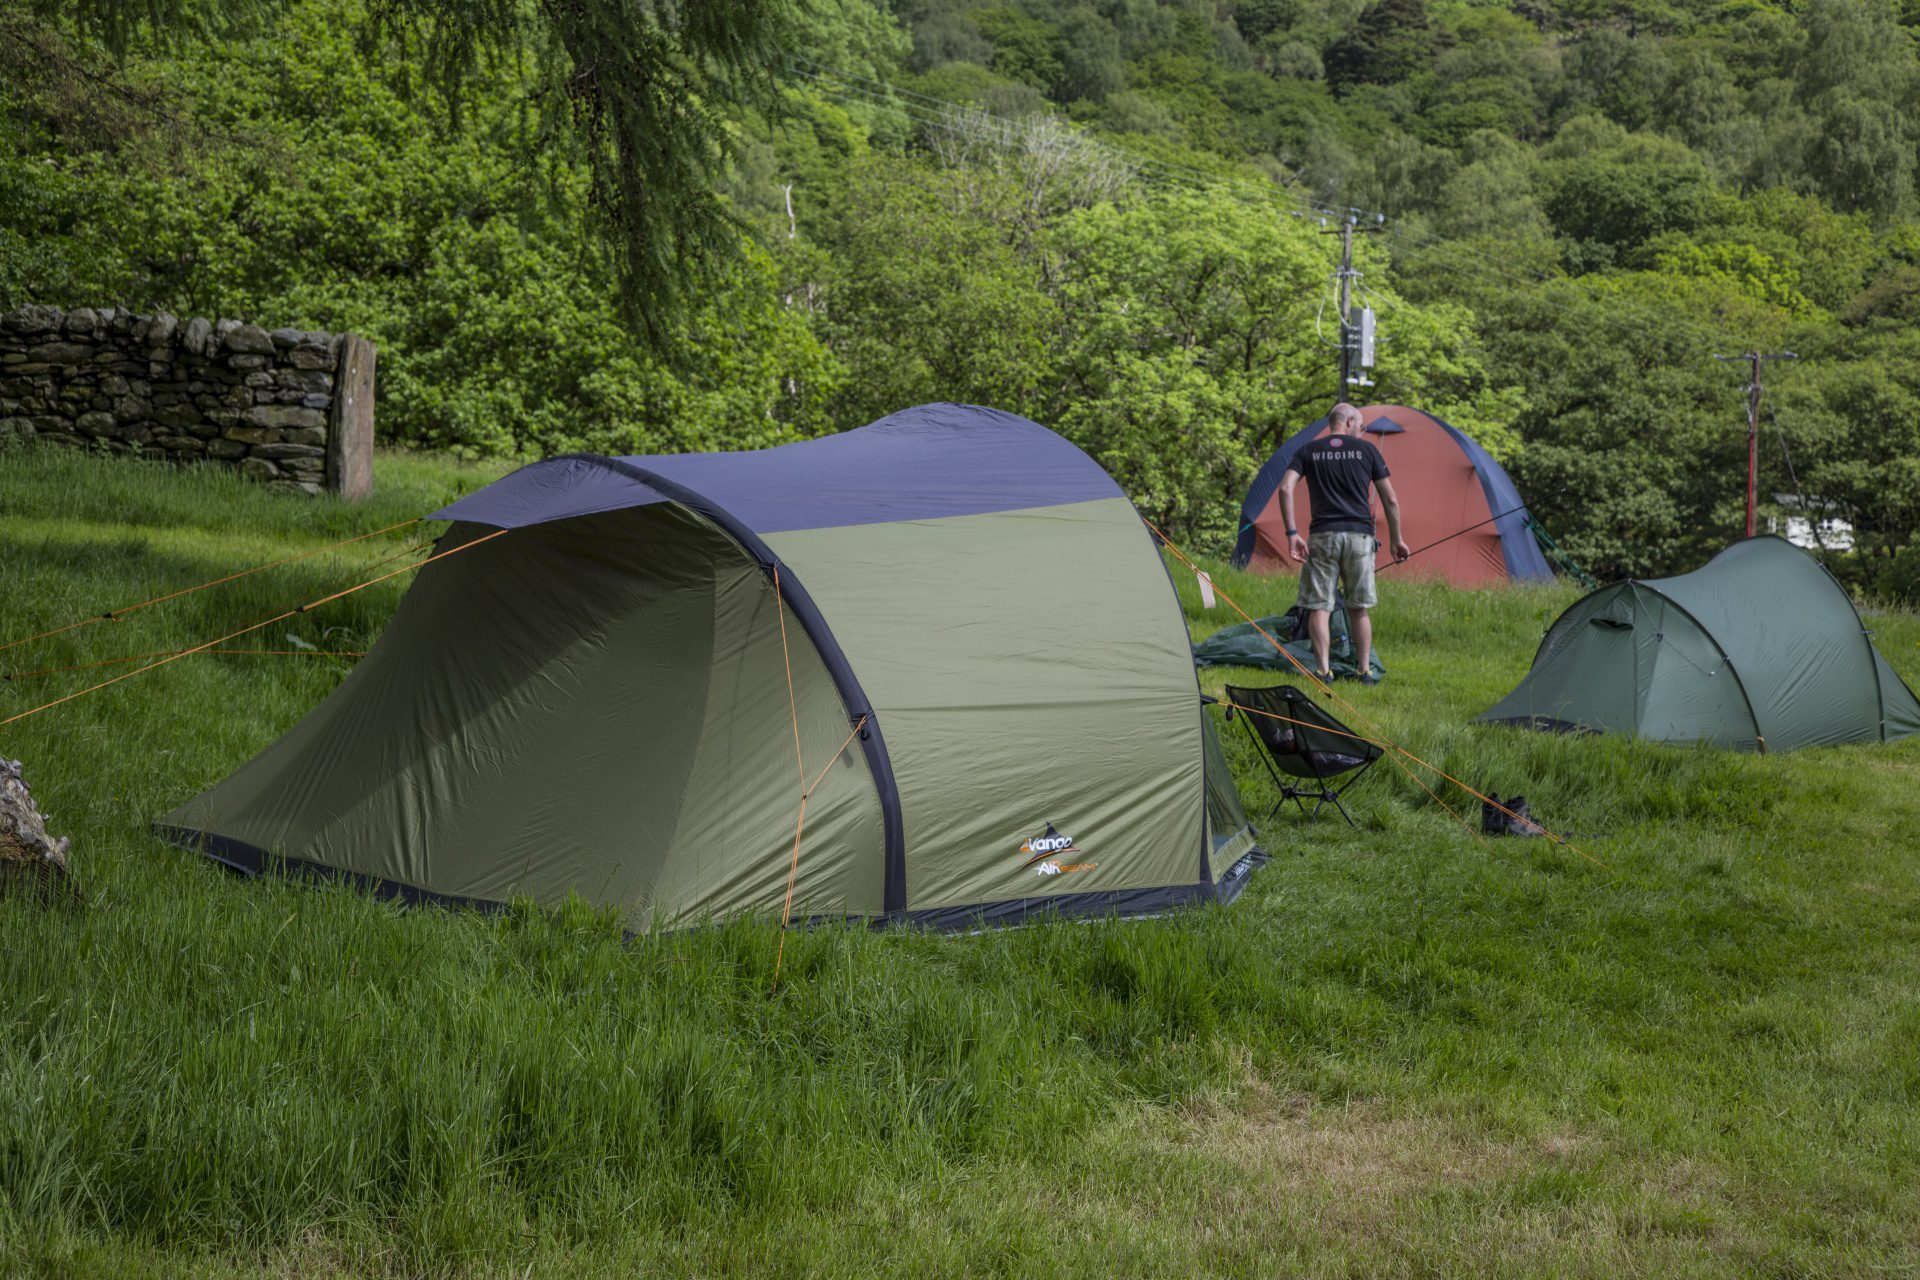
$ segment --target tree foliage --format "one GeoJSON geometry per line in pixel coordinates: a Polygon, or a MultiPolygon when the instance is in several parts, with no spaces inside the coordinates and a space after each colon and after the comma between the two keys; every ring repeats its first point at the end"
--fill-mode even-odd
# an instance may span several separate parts
{"type": "Polygon", "coordinates": [[[1399,84],[1426,67],[1437,53],[1442,37],[1429,18],[1425,0],[1377,0],[1362,11],[1352,31],[1327,48],[1324,59],[1328,80],[1337,85],[1399,84]]]}
{"type": "MultiPolygon", "coordinates": [[[[498,89],[504,67],[518,71],[522,104],[537,114],[539,130],[525,139],[526,159],[557,150],[586,173],[590,196],[579,209],[606,259],[623,311],[665,352],[671,323],[697,290],[712,284],[736,245],[735,228],[713,186],[734,150],[733,118],[742,109],[773,109],[779,102],[773,73],[797,32],[789,0],[381,0],[368,14],[365,45],[371,56],[386,59],[397,49],[445,104],[456,123],[469,102],[498,89]]],[[[143,46],[258,32],[287,19],[294,0],[79,0],[61,10],[78,34],[96,38],[119,59],[143,46]]]]}
{"type": "Polygon", "coordinates": [[[1920,10],[1882,0],[1810,0],[1788,9],[1754,0],[1532,0],[1520,9],[1429,0],[1229,0],[1205,7],[1137,0],[819,0],[741,5],[610,0],[383,0],[370,11],[300,0],[51,0],[0,12],[0,301],[104,302],[365,331],[382,346],[381,429],[389,440],[494,455],[756,446],[856,425],[916,401],[966,399],[1027,413],[1081,443],[1171,533],[1223,545],[1245,478],[1276,441],[1335,399],[1329,301],[1333,250],[1316,205],[1382,211],[1385,235],[1363,238],[1359,261],[1382,338],[1371,399],[1421,404],[1472,432],[1509,465],[1550,529],[1597,573],[1665,573],[1693,566],[1740,529],[1745,457],[1743,380],[1712,353],[1790,347],[1807,358],[1770,371],[1760,485],[1764,519],[1812,509],[1852,523],[1858,550],[1828,563],[1868,591],[1920,591],[1920,485],[1910,471],[1920,451],[1920,195],[1920,10]]]}

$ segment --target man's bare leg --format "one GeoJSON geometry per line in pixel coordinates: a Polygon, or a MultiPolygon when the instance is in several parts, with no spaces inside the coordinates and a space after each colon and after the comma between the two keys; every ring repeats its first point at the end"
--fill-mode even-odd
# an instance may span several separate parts
{"type": "Polygon", "coordinates": [[[1369,610],[1350,606],[1347,611],[1352,642],[1354,647],[1357,673],[1361,678],[1370,674],[1371,646],[1371,623],[1369,610]]]}
{"type": "Polygon", "coordinates": [[[1308,630],[1315,661],[1315,674],[1322,675],[1329,673],[1330,629],[1330,613],[1325,610],[1310,610],[1307,616],[1308,630]]]}

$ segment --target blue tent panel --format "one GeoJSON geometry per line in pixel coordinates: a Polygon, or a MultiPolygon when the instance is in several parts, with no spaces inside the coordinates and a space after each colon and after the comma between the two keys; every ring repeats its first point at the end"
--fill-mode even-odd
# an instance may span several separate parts
{"type": "Polygon", "coordinates": [[[429,519],[473,522],[511,528],[642,506],[670,499],[629,472],[608,466],[605,460],[586,456],[569,456],[545,460],[525,467],[431,515],[429,519]]]}
{"type": "Polygon", "coordinates": [[[1114,481],[1086,454],[1049,430],[1016,415],[977,406],[936,404],[900,411],[863,428],[759,451],[639,456],[620,459],[616,469],[603,460],[564,458],[535,463],[443,509],[431,517],[511,527],[678,498],[677,489],[695,493],[759,534],[1026,509],[1123,496],[1114,481]]]}
{"type": "Polygon", "coordinates": [[[1555,576],[1527,522],[1527,513],[1518,489],[1504,469],[1475,441],[1445,421],[1434,417],[1434,421],[1451,435],[1473,465],[1487,500],[1489,512],[1497,516],[1493,526],[1500,531],[1502,553],[1511,579],[1518,581],[1550,581],[1555,576]]]}

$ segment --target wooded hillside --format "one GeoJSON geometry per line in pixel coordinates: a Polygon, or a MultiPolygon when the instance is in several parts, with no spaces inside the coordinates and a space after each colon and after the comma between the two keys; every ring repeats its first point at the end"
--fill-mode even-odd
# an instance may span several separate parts
{"type": "Polygon", "coordinates": [[[565,127],[553,61],[575,48],[536,21],[493,22],[453,66],[435,29],[335,4],[245,5],[165,24],[95,1],[0,19],[0,302],[105,303],[368,334],[382,349],[381,433],[390,442],[490,456],[753,447],[843,428],[921,400],[977,400],[1036,417],[1094,452],[1158,523],[1206,547],[1229,542],[1246,478],[1274,443],[1336,397],[1329,220],[1359,210],[1365,298],[1381,317],[1377,400],[1420,404],[1473,433],[1507,464],[1549,529],[1597,574],[1690,568],[1739,530],[1744,487],[1744,371],[1712,353],[1794,350],[1802,360],[1770,367],[1761,452],[1762,499],[1789,493],[1854,526],[1857,549],[1829,563],[1868,592],[1911,599],[1920,588],[1920,201],[1915,198],[1920,8],[1869,1],[1473,5],[1404,0],[947,4],[837,0],[769,12],[752,48],[723,48],[698,101],[719,132],[682,138],[699,163],[650,190],[698,192],[708,164],[737,237],[695,203],[657,215],[703,230],[678,240],[627,206],[618,133],[565,127]]]}

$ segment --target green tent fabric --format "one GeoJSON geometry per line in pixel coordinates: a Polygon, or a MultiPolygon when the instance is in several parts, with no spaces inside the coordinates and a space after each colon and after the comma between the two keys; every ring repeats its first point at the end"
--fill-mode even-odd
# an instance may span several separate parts
{"type": "MultiPolygon", "coordinates": [[[[1294,675],[1314,667],[1311,643],[1304,635],[1294,640],[1280,640],[1284,654],[1276,650],[1273,641],[1292,633],[1293,621],[1289,615],[1274,615],[1220,629],[1192,648],[1196,666],[1238,666],[1274,670],[1294,675]],[[1300,664],[1289,660],[1287,653],[1300,664]]],[[[1329,666],[1337,677],[1351,679],[1359,674],[1344,607],[1329,612],[1329,666]]],[[[1370,657],[1369,667],[1376,677],[1386,674],[1376,646],[1370,657]]]]}
{"type": "Polygon", "coordinates": [[[1880,656],[1846,592],[1817,561],[1780,538],[1765,535],[1735,543],[1698,571],[1668,579],[1618,582],[1591,593],[1566,610],[1547,633],[1523,682],[1479,720],[1553,730],[1608,732],[1670,742],[1702,741],[1737,749],[1780,751],[1818,744],[1892,740],[1920,732],[1920,702],[1880,656]]]}
{"type": "Polygon", "coordinates": [[[1035,912],[1140,914],[1187,902],[1231,901],[1260,855],[1202,705],[1177,596],[1148,532],[1113,480],[1075,446],[1028,420],[979,407],[934,404],[832,437],[756,452],[615,459],[581,455],[532,464],[435,515],[453,522],[440,547],[472,545],[425,568],[375,647],[335,692],[255,760],[163,820],[167,835],[242,871],[294,870],[346,879],[397,897],[497,905],[520,895],[555,904],[574,894],[617,909],[632,931],[783,908],[804,786],[808,790],[792,903],[796,918],[857,916],[949,927],[1016,920],[1035,912]]]}

